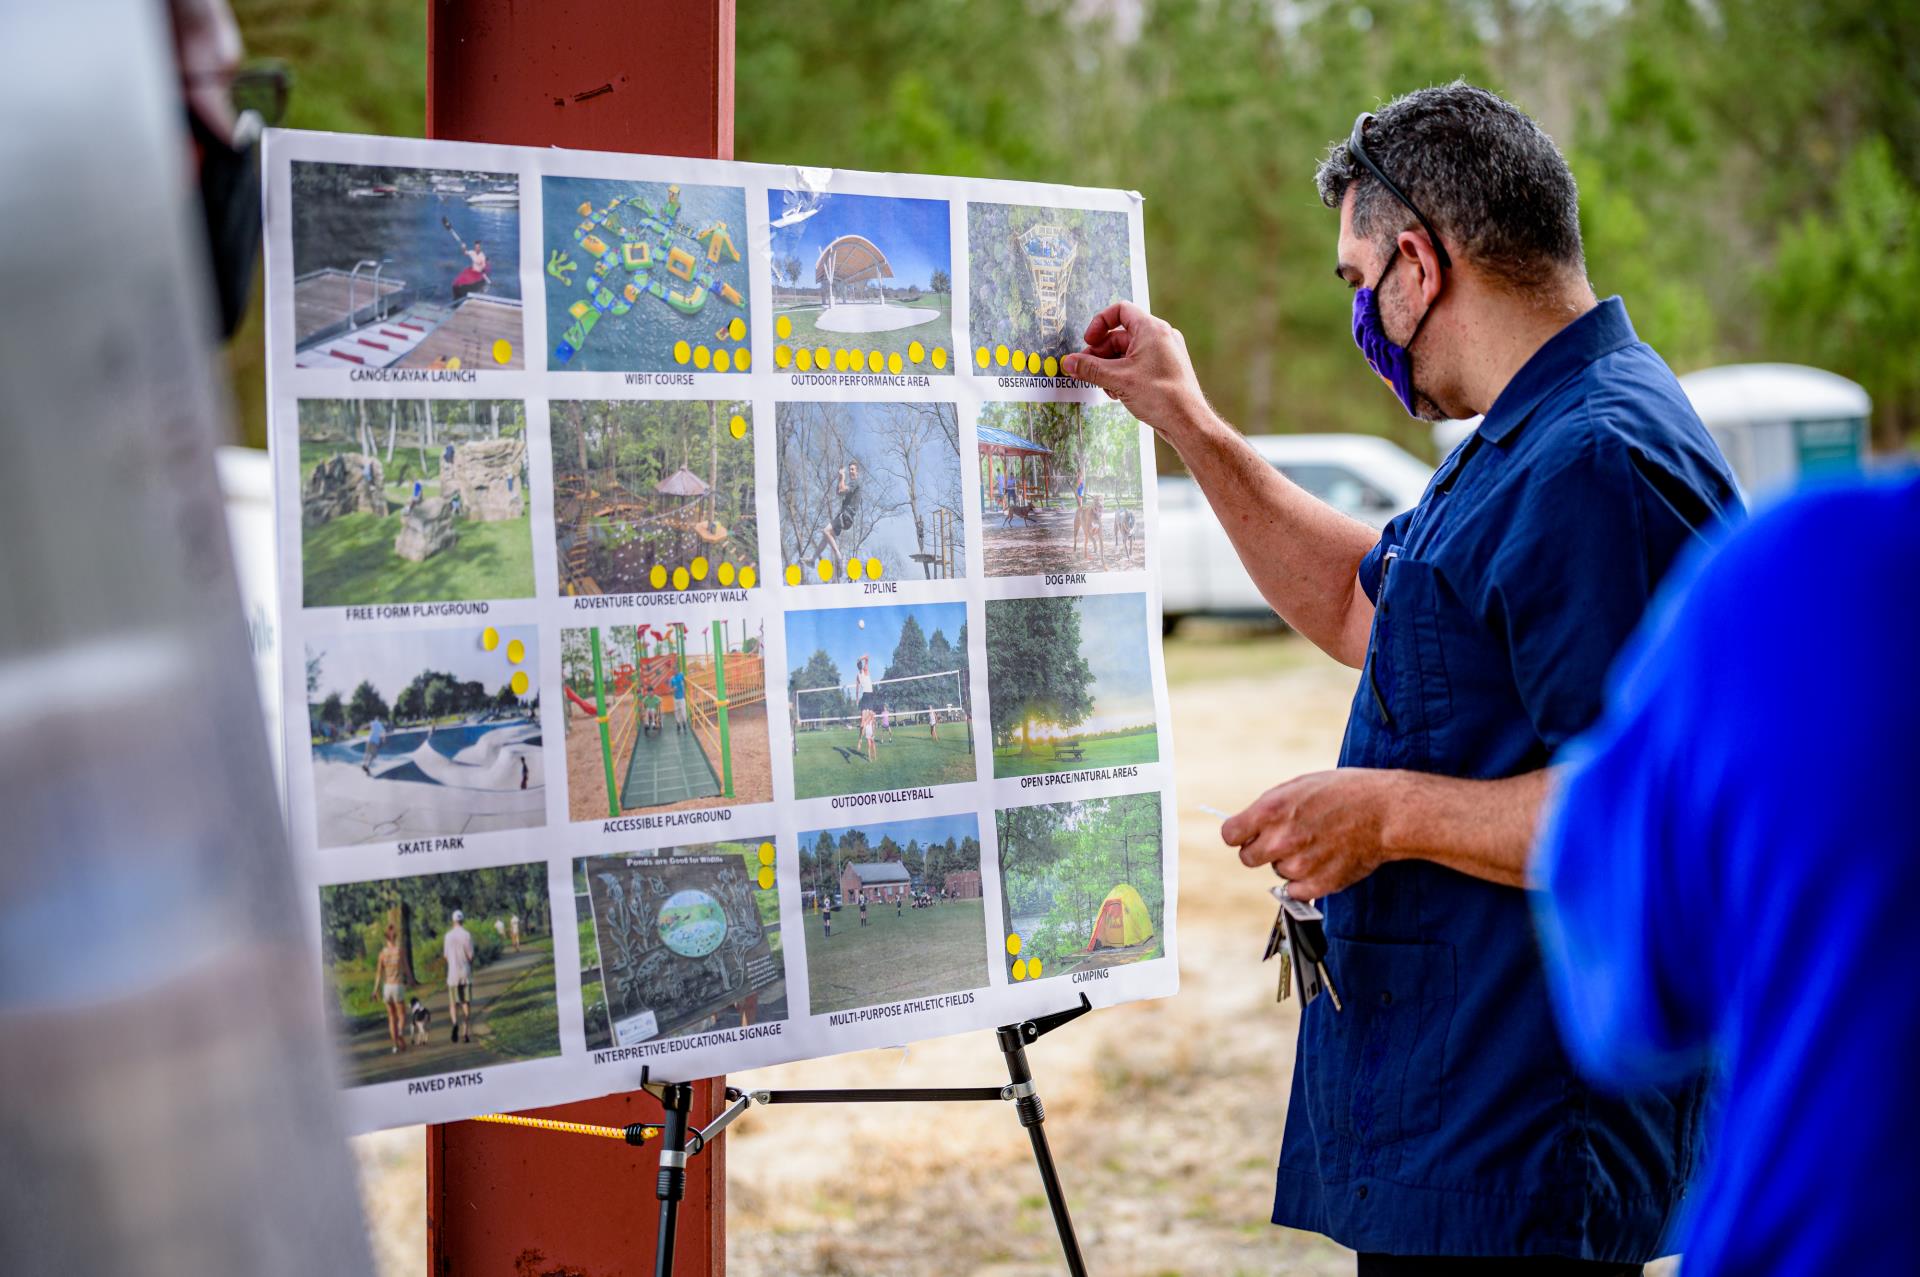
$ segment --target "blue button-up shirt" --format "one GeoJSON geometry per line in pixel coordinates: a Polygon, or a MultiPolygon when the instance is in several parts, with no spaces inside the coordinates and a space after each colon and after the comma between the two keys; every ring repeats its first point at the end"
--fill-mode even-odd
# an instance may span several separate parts
{"type": "Polygon", "coordinates": [[[1686,1275],[1912,1272],[1920,1182],[1920,1108],[1912,1101],[1920,1041],[1919,823],[1912,814],[1920,692],[1911,646],[1920,624],[1920,476],[1899,481],[1810,493],[1772,511],[1671,579],[1664,599],[1619,661],[1606,716],[1561,755],[1556,812],[1546,823],[1535,867],[1545,891],[1535,895],[1556,1005],[1576,1057],[1591,1074],[1618,1086],[1672,1079],[1710,1059],[1725,1070],[1725,1115],[1683,1242],[1686,1275]]]}
{"type": "MultiPolygon", "coordinates": [[[[1273,1222],[1322,1232],[1357,1250],[1407,1254],[1547,1255],[1637,1263],[1657,1254],[1696,1160],[1706,1085],[1698,1078],[1621,1098],[1595,1092],[1578,1075],[1557,1039],[1526,894],[1423,861],[1394,862],[1323,902],[1341,1014],[1323,997],[1304,1010],[1273,1222]]],[[[1409,769],[1479,780],[1509,777],[1544,767],[1557,747],[1598,718],[1607,671],[1678,551],[1740,510],[1732,476],[1668,368],[1635,334],[1617,297],[1602,303],[1551,338],[1507,385],[1477,430],[1442,464],[1417,507],[1391,521],[1358,573],[1377,610],[1342,750],[1341,765],[1409,769]]]]}

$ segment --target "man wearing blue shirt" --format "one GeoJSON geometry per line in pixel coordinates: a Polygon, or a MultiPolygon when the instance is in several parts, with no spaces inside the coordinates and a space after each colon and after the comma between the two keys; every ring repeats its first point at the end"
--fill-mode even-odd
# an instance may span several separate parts
{"type": "Polygon", "coordinates": [[[1724,1120],[1685,1236],[1686,1274],[1896,1272],[1913,1261],[1920,1111],[1912,1096],[1920,1056],[1920,927],[1920,827],[1913,804],[1920,683],[1910,652],[1920,624],[1920,477],[1901,481],[1812,493],[1772,512],[1677,573],[1617,667],[1605,717],[1563,752],[1535,866],[1538,909],[1554,1000],[1575,1059],[1593,1076],[1618,1086],[1668,1081],[1712,1061],[1726,1074],[1724,1120]]]}
{"type": "Polygon", "coordinates": [[[1635,335],[1620,300],[1597,301],[1585,275],[1574,181],[1552,140],[1516,108],[1487,92],[1460,83],[1416,92],[1361,118],[1317,174],[1323,200],[1341,213],[1336,272],[1355,291],[1352,332],[1364,358],[1412,415],[1485,420],[1439,468],[1420,504],[1378,533],[1320,503],[1284,478],[1206,405],[1177,330],[1125,302],[1097,315],[1065,371],[1108,390],[1181,452],[1267,600],[1297,630],[1360,673],[1338,769],[1278,785],[1222,826],[1248,866],[1270,866],[1299,898],[1324,898],[1331,972],[1345,1010],[1323,997],[1304,1009],[1272,1219],[1325,1233],[1360,1252],[1359,1273],[1631,1273],[1659,1253],[1697,1157],[1705,1083],[1698,1075],[1617,1098],[1589,1087],[1559,1044],[1522,882],[1552,753],[1598,716],[1606,671],[1677,552],[1739,508],[1730,474],[1668,369],[1635,335]]]}

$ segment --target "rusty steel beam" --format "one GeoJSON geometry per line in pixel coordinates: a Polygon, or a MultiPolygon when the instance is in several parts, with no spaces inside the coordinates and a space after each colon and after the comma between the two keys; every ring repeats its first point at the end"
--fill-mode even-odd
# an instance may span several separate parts
{"type": "MultiPolygon", "coordinates": [[[[428,0],[427,131],[434,138],[729,159],[733,153],[735,0],[428,0]]],[[[658,1147],[464,1121],[427,1128],[428,1271],[438,1277],[490,1272],[515,1277],[603,1277],[650,1272],[653,1268],[658,1147]]],[[[725,1274],[725,1143],[721,1139],[689,1163],[676,1252],[677,1273],[725,1274]]],[[[613,1126],[660,1120],[660,1106],[645,1093],[635,1092],[529,1112],[539,1116],[613,1126]]],[[[695,1083],[691,1119],[702,1126],[724,1107],[724,1078],[695,1083]]]]}

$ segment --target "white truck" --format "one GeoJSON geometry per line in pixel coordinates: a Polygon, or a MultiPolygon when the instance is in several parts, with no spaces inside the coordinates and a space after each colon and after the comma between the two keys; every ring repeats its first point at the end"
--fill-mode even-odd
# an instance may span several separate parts
{"type": "MultiPolygon", "coordinates": [[[[1377,527],[1418,503],[1434,469],[1385,438],[1354,434],[1250,435],[1255,450],[1291,480],[1344,513],[1377,527]]],[[[1168,475],[1159,480],[1161,571],[1164,623],[1168,633],[1186,615],[1271,615],[1271,610],[1255,586],[1198,485],[1187,475],[1168,475]]]]}

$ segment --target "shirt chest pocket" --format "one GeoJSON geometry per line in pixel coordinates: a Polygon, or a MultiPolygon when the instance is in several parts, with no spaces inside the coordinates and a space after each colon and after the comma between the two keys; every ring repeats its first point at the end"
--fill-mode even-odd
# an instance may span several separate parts
{"type": "Polygon", "coordinates": [[[1451,689],[1442,639],[1441,585],[1433,568],[1394,547],[1384,559],[1365,676],[1371,708],[1381,727],[1396,743],[1396,763],[1423,770],[1433,758],[1432,736],[1444,728],[1451,716],[1451,689]]]}

